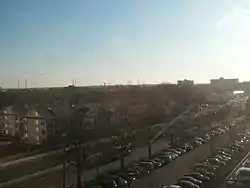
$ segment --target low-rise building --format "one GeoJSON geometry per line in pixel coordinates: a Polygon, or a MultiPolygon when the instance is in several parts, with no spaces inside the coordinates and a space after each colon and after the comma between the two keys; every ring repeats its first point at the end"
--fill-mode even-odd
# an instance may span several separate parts
{"type": "Polygon", "coordinates": [[[16,137],[20,136],[20,122],[21,122],[24,115],[24,106],[7,106],[2,109],[0,113],[0,125],[1,123],[0,130],[0,134],[3,136],[12,137],[16,137]]]}
{"type": "Polygon", "coordinates": [[[179,80],[177,81],[177,85],[182,86],[194,85],[194,81],[193,80],[189,80],[185,79],[183,80],[179,80]]]}
{"type": "Polygon", "coordinates": [[[53,140],[54,132],[56,124],[56,118],[54,114],[50,109],[49,107],[41,106],[29,106],[25,115],[20,125],[20,129],[21,141],[26,144],[36,145],[40,145],[49,144],[53,140]]]}
{"type": "Polygon", "coordinates": [[[239,79],[236,78],[232,79],[225,79],[222,77],[218,79],[212,79],[210,80],[210,84],[215,87],[218,87],[224,89],[222,88],[228,89],[232,89],[236,87],[237,87],[237,86],[239,83],[239,79]]]}

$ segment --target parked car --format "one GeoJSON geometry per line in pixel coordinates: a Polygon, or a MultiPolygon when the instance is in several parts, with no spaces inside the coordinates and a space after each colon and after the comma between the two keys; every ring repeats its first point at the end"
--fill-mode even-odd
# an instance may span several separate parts
{"type": "Polygon", "coordinates": [[[217,158],[218,158],[218,159],[223,161],[226,162],[229,160],[231,160],[231,157],[228,157],[221,154],[221,155],[218,154],[214,156],[217,158]]]}
{"type": "Polygon", "coordinates": [[[133,173],[134,174],[136,178],[138,178],[142,176],[140,172],[139,168],[135,167],[130,167],[127,169],[127,173],[133,173]]]}
{"type": "Polygon", "coordinates": [[[162,164],[162,166],[167,164],[168,163],[172,161],[172,158],[171,157],[163,159],[157,158],[159,157],[154,157],[153,160],[162,164]]]}
{"type": "Polygon", "coordinates": [[[117,188],[128,188],[128,182],[119,176],[115,175],[107,175],[103,177],[102,176],[100,182],[109,182],[107,181],[113,182],[113,181],[117,184],[117,188]]]}
{"type": "Polygon", "coordinates": [[[191,144],[187,143],[186,142],[183,146],[185,147],[186,151],[190,151],[193,150],[193,146],[191,144]]]}
{"type": "Polygon", "coordinates": [[[165,162],[160,161],[162,160],[157,160],[153,159],[149,161],[151,162],[155,165],[154,166],[155,169],[160,168],[164,165],[165,162]]]}
{"type": "Polygon", "coordinates": [[[195,168],[194,171],[197,172],[198,172],[206,176],[210,177],[210,178],[214,176],[214,172],[208,170],[203,168],[195,168]]]}
{"type": "Polygon", "coordinates": [[[191,143],[193,147],[197,147],[203,144],[202,143],[202,142],[196,140],[192,142],[191,143]]]}
{"type": "Polygon", "coordinates": [[[212,158],[208,158],[206,161],[213,164],[217,166],[226,165],[226,162],[215,157],[210,157],[212,158]]]}
{"type": "Polygon", "coordinates": [[[200,186],[203,182],[192,177],[188,176],[185,176],[178,181],[186,180],[184,181],[189,181],[195,184],[200,186]]]}
{"type": "Polygon", "coordinates": [[[200,137],[196,137],[195,140],[199,142],[204,143],[204,139],[200,137]]]}
{"type": "Polygon", "coordinates": [[[199,185],[197,185],[189,181],[184,180],[180,181],[176,184],[184,188],[200,188],[199,185]]]}
{"type": "Polygon", "coordinates": [[[178,185],[168,185],[166,186],[161,187],[163,188],[184,188],[182,186],[178,185]]]}
{"type": "Polygon", "coordinates": [[[178,151],[174,149],[166,149],[165,152],[170,152],[178,155],[179,156],[183,153],[180,151],[178,151]]]}
{"type": "Polygon", "coordinates": [[[181,152],[181,156],[182,155],[186,153],[186,150],[179,147],[180,148],[176,148],[175,150],[181,152]]]}
{"type": "Polygon", "coordinates": [[[153,171],[155,167],[153,163],[151,162],[147,162],[143,161],[139,163],[139,167],[140,167],[149,173],[153,171]]]}
{"type": "Polygon", "coordinates": [[[118,186],[115,180],[107,179],[102,179],[97,182],[101,185],[102,188],[118,188],[118,186]]]}
{"type": "Polygon", "coordinates": [[[146,165],[142,165],[139,163],[134,163],[130,165],[130,169],[131,168],[135,170],[139,171],[139,175],[140,177],[143,176],[147,175],[151,172],[150,167],[149,169],[146,165]]]}
{"type": "Polygon", "coordinates": [[[178,158],[179,156],[176,154],[169,152],[162,152],[157,154],[154,156],[163,160],[166,160],[166,162],[170,162],[173,161],[173,160],[178,158]]]}
{"type": "Polygon", "coordinates": [[[219,167],[215,165],[208,162],[204,162],[200,163],[196,163],[195,165],[195,168],[201,168],[205,169],[209,171],[215,172],[218,168],[219,167]]]}
{"type": "Polygon", "coordinates": [[[116,174],[116,175],[122,178],[128,182],[130,184],[136,180],[137,178],[137,174],[136,173],[128,172],[119,172],[117,173],[116,174]]]}
{"type": "Polygon", "coordinates": [[[203,181],[207,181],[211,179],[209,177],[198,172],[193,172],[193,173],[186,175],[192,177],[193,177],[198,180],[203,181]]]}

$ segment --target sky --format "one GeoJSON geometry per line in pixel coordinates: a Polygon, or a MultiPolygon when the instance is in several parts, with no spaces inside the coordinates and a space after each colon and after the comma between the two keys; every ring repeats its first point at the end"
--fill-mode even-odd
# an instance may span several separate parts
{"type": "Polygon", "coordinates": [[[72,83],[72,79],[76,79],[76,85],[99,85],[105,82],[111,84],[126,84],[127,80],[131,80],[133,84],[170,82],[174,83],[179,79],[191,79],[199,83],[209,82],[209,79],[221,77],[230,78],[236,77],[243,81],[250,80],[250,36],[250,0],[129,0],[15,0],[0,0],[0,87],[14,88],[18,87],[18,79],[20,87],[24,87],[25,77],[28,82],[28,87],[42,87],[65,86],[72,83]]]}

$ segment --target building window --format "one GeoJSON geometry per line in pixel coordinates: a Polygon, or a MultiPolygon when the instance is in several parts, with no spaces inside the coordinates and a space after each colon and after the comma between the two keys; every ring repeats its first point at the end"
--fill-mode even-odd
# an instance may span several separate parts
{"type": "Polygon", "coordinates": [[[5,128],[7,128],[9,126],[6,124],[4,124],[5,128]]]}
{"type": "Polygon", "coordinates": [[[5,130],[6,135],[10,132],[7,130],[5,130]]]}
{"type": "Polygon", "coordinates": [[[45,135],[46,133],[44,129],[41,130],[42,135],[45,135]]]}
{"type": "Polygon", "coordinates": [[[7,116],[4,116],[5,121],[7,118],[8,120],[7,116]]]}
{"type": "Polygon", "coordinates": [[[26,132],[24,135],[25,138],[28,138],[28,134],[26,132]]]}
{"type": "Polygon", "coordinates": [[[38,116],[38,112],[35,112],[35,115],[38,116]]]}
{"type": "Polygon", "coordinates": [[[7,113],[5,109],[4,112],[5,115],[7,113]]]}
{"type": "Polygon", "coordinates": [[[27,118],[24,118],[24,123],[28,124],[27,123],[27,118]]]}
{"type": "Polygon", "coordinates": [[[24,132],[28,133],[26,132],[28,132],[28,128],[26,126],[24,129],[24,132]]]}
{"type": "Polygon", "coordinates": [[[45,120],[41,120],[41,125],[45,125],[45,120]]]}
{"type": "Polygon", "coordinates": [[[39,141],[40,140],[39,136],[36,136],[36,140],[39,141]]]}
{"type": "Polygon", "coordinates": [[[39,120],[35,120],[35,124],[38,125],[39,124],[39,120]]]}
{"type": "Polygon", "coordinates": [[[17,122],[15,125],[15,128],[18,128],[19,126],[19,124],[17,122]]]}
{"type": "Polygon", "coordinates": [[[39,132],[39,127],[36,127],[36,132],[39,132]]]}
{"type": "Polygon", "coordinates": [[[89,130],[94,129],[94,125],[93,122],[89,121],[88,121],[86,122],[85,122],[84,126],[85,130],[89,130]]]}

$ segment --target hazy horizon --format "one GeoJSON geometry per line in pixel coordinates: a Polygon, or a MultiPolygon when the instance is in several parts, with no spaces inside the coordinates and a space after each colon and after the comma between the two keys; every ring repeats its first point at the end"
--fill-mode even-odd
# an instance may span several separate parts
{"type": "Polygon", "coordinates": [[[250,80],[248,72],[250,59],[250,1],[246,0],[202,0],[177,0],[173,1],[159,0],[131,0],[123,1],[107,0],[103,1],[75,0],[70,1],[64,0],[21,0],[1,0],[0,5],[0,87],[7,88],[17,88],[19,78],[21,87],[25,87],[24,81],[27,77],[29,87],[50,87],[65,86],[71,84],[73,79],[76,79],[76,85],[100,85],[106,82],[114,84],[126,84],[129,79],[135,84],[144,84],[167,82],[175,83],[178,79],[191,79],[198,83],[208,83],[210,79],[222,77],[229,78],[238,78],[242,81],[250,80]]]}

